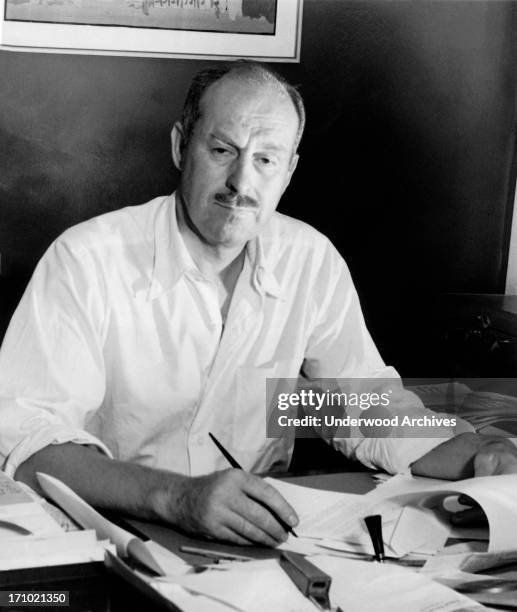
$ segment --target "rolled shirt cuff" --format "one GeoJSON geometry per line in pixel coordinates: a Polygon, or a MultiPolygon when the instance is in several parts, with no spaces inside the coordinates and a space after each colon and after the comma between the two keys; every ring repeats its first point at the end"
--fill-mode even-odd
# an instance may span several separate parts
{"type": "Polygon", "coordinates": [[[411,464],[416,461],[448,439],[464,432],[475,432],[474,427],[462,419],[457,419],[456,426],[452,428],[441,428],[441,437],[389,438],[365,438],[361,440],[354,450],[354,457],[368,467],[375,469],[383,469],[389,473],[394,474],[407,472],[411,464]]]}
{"type": "Polygon", "coordinates": [[[49,426],[32,433],[22,439],[20,443],[11,451],[4,465],[3,469],[8,476],[14,477],[16,471],[21,464],[38,451],[50,445],[57,445],[71,442],[82,445],[93,445],[110,458],[114,457],[106,445],[94,436],[83,430],[62,426],[63,427],[49,426]]]}

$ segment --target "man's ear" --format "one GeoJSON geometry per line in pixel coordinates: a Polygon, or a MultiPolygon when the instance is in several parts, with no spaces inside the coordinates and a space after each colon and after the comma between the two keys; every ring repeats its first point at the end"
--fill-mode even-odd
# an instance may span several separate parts
{"type": "Polygon", "coordinates": [[[299,160],[299,156],[296,152],[295,154],[293,154],[291,159],[286,182],[284,189],[286,189],[290,182],[292,176],[297,166],[299,160]]]}
{"type": "Polygon", "coordinates": [[[171,145],[172,157],[174,164],[177,169],[181,171],[182,167],[182,160],[184,149],[184,137],[183,128],[180,122],[176,122],[173,127],[171,134],[171,145]]]}

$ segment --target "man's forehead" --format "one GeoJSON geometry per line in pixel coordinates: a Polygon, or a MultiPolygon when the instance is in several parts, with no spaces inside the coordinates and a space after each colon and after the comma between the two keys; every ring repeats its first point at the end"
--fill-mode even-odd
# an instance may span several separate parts
{"type": "Polygon", "coordinates": [[[274,132],[279,130],[284,132],[291,129],[297,130],[299,121],[295,106],[282,84],[272,78],[267,80],[227,75],[209,87],[202,97],[200,105],[201,117],[207,123],[215,122],[222,126],[231,127],[239,124],[244,125],[256,126],[260,124],[264,130],[274,132]]]}

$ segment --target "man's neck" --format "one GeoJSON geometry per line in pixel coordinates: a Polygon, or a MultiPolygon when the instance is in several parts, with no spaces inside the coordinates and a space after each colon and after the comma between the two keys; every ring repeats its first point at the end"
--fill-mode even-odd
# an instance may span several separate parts
{"type": "Polygon", "coordinates": [[[234,248],[212,246],[206,243],[189,224],[181,201],[178,201],[176,207],[178,228],[186,246],[194,262],[201,273],[214,284],[217,292],[219,305],[224,326],[227,317],[235,288],[244,264],[245,254],[245,244],[234,248]]]}
{"type": "Polygon", "coordinates": [[[239,245],[235,247],[231,247],[220,245],[211,245],[207,243],[196,233],[195,228],[191,228],[179,196],[177,201],[176,210],[178,229],[193,260],[200,272],[210,280],[218,280],[227,285],[226,279],[237,278],[243,265],[245,250],[245,245],[239,245]],[[239,271],[235,276],[235,270],[239,271]]]}

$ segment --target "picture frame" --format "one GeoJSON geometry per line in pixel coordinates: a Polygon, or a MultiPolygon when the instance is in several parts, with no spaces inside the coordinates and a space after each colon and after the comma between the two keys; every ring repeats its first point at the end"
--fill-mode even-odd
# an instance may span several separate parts
{"type": "Polygon", "coordinates": [[[172,57],[219,60],[245,58],[267,61],[299,62],[303,0],[0,0],[1,14],[0,44],[4,50],[115,55],[172,57]]]}

